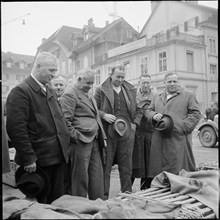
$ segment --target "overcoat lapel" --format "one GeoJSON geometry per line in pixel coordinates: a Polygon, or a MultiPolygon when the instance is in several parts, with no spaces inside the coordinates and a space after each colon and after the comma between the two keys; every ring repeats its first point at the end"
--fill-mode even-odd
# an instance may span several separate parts
{"type": "Polygon", "coordinates": [[[94,111],[95,111],[94,107],[92,103],[81,90],[76,87],[74,87],[74,89],[77,95],[81,102],[82,102],[94,111]]]}
{"type": "Polygon", "coordinates": [[[110,78],[104,82],[102,86],[102,89],[104,93],[108,99],[110,103],[112,109],[114,109],[114,92],[110,82],[110,78]]]}

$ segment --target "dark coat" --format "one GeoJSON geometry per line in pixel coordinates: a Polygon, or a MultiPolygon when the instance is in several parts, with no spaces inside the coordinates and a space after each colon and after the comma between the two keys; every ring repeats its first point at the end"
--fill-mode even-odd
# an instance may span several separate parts
{"type": "MultiPolygon", "coordinates": [[[[150,151],[152,134],[154,129],[152,124],[143,114],[142,119],[140,125],[137,129],[136,132],[135,141],[132,161],[133,159],[133,170],[132,177],[135,178],[142,178],[147,177],[148,173],[149,163],[150,151]]],[[[155,95],[153,91],[152,91],[146,96],[142,93],[140,88],[139,87],[137,91],[137,95],[136,99],[138,104],[141,108],[143,112],[147,109],[152,100],[155,95]]]]}
{"type": "Polygon", "coordinates": [[[153,134],[152,141],[150,157],[149,174],[150,177],[154,177],[163,171],[166,171],[177,175],[180,170],[184,169],[187,171],[195,171],[195,162],[192,150],[192,132],[201,118],[201,114],[198,102],[194,94],[190,92],[179,89],[176,95],[175,95],[167,101],[166,98],[166,93],[165,91],[156,95],[153,99],[150,105],[146,111],[145,116],[155,124],[155,122],[153,119],[154,114],[158,113],[165,114],[169,114],[172,118],[174,122],[174,127],[171,138],[162,138],[159,131],[155,130],[153,134]]]}
{"type": "Polygon", "coordinates": [[[4,111],[5,103],[6,102],[2,101],[2,174],[7,173],[11,171],[10,162],[9,151],[8,140],[8,136],[6,131],[5,122],[4,111]]]}
{"type": "MultiPolygon", "coordinates": [[[[105,113],[114,115],[114,93],[113,89],[111,85],[111,78],[109,77],[101,86],[96,89],[95,96],[94,96],[96,100],[98,108],[100,111],[100,117],[102,118],[105,113]]],[[[127,105],[130,115],[131,121],[139,127],[140,123],[142,115],[141,108],[137,105],[136,100],[136,88],[128,82],[124,81],[122,84],[122,87],[126,92],[129,100],[126,100],[127,105]]],[[[103,120],[102,120],[105,131],[107,131],[108,125],[108,123],[103,120]]]]}
{"type": "Polygon", "coordinates": [[[38,83],[30,76],[13,89],[12,89],[8,96],[6,104],[7,114],[6,128],[13,147],[16,149],[15,162],[19,165],[25,166],[36,162],[40,167],[48,166],[60,163],[64,161],[68,162],[68,154],[69,142],[68,129],[63,115],[54,91],[53,89],[48,87],[47,94],[43,93],[38,83]]]}

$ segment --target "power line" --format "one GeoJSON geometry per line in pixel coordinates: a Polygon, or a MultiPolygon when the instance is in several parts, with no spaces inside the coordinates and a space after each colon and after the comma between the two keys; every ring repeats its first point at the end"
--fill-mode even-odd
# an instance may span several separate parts
{"type": "MultiPolygon", "coordinates": [[[[9,20],[3,23],[2,25],[4,25],[15,21],[22,18],[30,15],[30,13],[24,15],[23,16],[17,17],[11,20],[9,20]]],[[[22,24],[25,24],[24,20],[22,20],[22,24]]]]}

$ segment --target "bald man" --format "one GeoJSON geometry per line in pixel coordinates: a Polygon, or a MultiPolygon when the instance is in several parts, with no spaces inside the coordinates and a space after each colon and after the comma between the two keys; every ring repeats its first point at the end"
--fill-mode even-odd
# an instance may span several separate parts
{"type": "Polygon", "coordinates": [[[50,87],[48,85],[54,77],[58,67],[57,59],[53,54],[46,52],[42,52],[37,56],[30,76],[12,89],[8,96],[6,104],[7,115],[6,126],[8,134],[12,143],[16,150],[15,162],[23,168],[25,172],[30,173],[36,172],[38,166],[48,177],[51,184],[51,189],[42,196],[38,195],[36,197],[37,201],[41,203],[47,203],[49,204],[54,200],[65,194],[64,176],[65,166],[69,159],[68,152],[69,142],[68,129],[60,107],[57,101],[55,91],[50,87]]]}

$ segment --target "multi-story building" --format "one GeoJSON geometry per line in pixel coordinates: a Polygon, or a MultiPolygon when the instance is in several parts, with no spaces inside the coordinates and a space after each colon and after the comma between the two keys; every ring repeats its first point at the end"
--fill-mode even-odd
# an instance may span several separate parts
{"type": "Polygon", "coordinates": [[[137,41],[112,49],[108,51],[108,59],[100,65],[95,65],[94,68],[100,70],[101,78],[101,82],[106,78],[106,74],[112,65],[119,63],[124,64],[127,72],[126,77],[132,84],[137,85],[139,76],[147,73],[151,75],[154,88],[157,91],[164,89],[164,75],[168,72],[174,71],[178,73],[181,84],[184,88],[195,93],[198,99],[202,111],[205,111],[211,101],[217,101],[218,93],[218,54],[217,50],[218,42],[217,34],[218,30],[217,15],[217,10],[212,8],[200,5],[195,1],[191,2],[177,1],[151,1],[152,11],[150,16],[140,33],[137,41]]]}
{"type": "MultiPolygon", "coordinates": [[[[95,65],[106,62],[108,50],[115,48],[133,41],[137,39],[138,33],[135,29],[131,26],[122,18],[120,18],[112,23],[106,22],[105,27],[101,28],[95,26],[92,18],[90,18],[87,25],[84,25],[82,29],[80,29],[64,26],[62,27],[47,39],[44,39],[44,41],[38,48],[38,52],[45,51],[51,52],[57,56],[59,60],[59,73],[68,80],[68,84],[71,85],[75,83],[77,72],[83,69],[88,68],[93,68],[95,65]]],[[[100,85],[100,72],[97,71],[96,80],[96,84],[100,85]]]]}
{"type": "Polygon", "coordinates": [[[21,54],[17,54],[9,52],[5,53],[6,52],[2,52],[2,99],[6,100],[7,97],[12,88],[14,87],[29,75],[30,75],[34,58],[34,56],[27,55],[21,54]]]}

